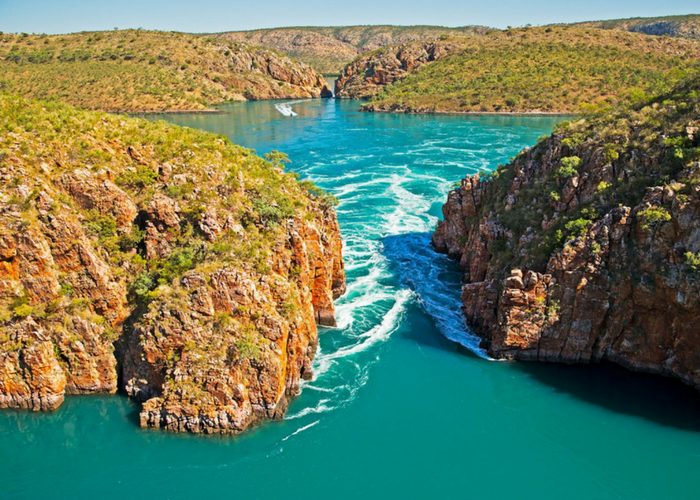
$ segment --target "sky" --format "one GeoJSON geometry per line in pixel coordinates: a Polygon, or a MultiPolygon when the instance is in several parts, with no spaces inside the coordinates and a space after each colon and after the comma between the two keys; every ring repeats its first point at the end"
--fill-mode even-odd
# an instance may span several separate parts
{"type": "Polygon", "coordinates": [[[351,0],[347,2],[320,0],[195,0],[0,0],[0,31],[55,34],[82,31],[134,28],[196,32],[216,32],[287,26],[340,26],[366,24],[384,24],[405,25],[430,24],[447,26],[482,25],[500,28],[530,24],[534,26],[552,23],[621,18],[700,13],[700,3],[696,0],[671,0],[663,2],[656,0],[532,0],[528,1],[498,0],[491,2],[472,0],[351,0]]]}

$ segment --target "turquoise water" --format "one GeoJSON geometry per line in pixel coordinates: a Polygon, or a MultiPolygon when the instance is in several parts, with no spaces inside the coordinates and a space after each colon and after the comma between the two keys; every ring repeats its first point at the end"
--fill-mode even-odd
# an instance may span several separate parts
{"type": "Polygon", "coordinates": [[[462,321],[459,308],[459,276],[453,263],[429,250],[428,241],[449,187],[468,173],[494,167],[554,128],[554,118],[480,117],[435,117],[360,114],[355,103],[328,100],[291,103],[296,117],[283,117],[269,101],[225,106],[226,115],[167,115],[172,122],[227,134],[232,140],[263,153],[275,149],[287,152],[294,162],[289,167],[336,194],[348,273],[348,293],[337,302],[339,328],[322,330],[315,379],[307,383],[285,420],[267,423],[238,438],[173,435],[137,428],[138,406],[121,396],[71,397],[59,411],[49,415],[10,411],[0,413],[0,499],[33,498],[168,499],[233,498],[274,499],[436,498],[697,499],[700,495],[700,399],[695,392],[671,381],[627,372],[610,366],[582,367],[496,362],[485,359],[462,321]]]}

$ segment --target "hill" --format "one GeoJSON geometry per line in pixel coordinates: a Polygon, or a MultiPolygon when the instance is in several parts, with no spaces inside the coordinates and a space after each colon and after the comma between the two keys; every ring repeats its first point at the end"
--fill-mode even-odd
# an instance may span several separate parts
{"type": "Polygon", "coordinates": [[[700,40],[700,15],[694,14],[689,15],[656,17],[648,18],[639,18],[621,19],[601,21],[594,21],[574,24],[574,26],[622,30],[629,31],[658,36],[668,36],[700,40]]]}
{"type": "Polygon", "coordinates": [[[656,96],[567,123],[491,174],[465,177],[459,188],[452,191],[443,209],[444,217],[433,237],[434,248],[459,260],[463,275],[462,299],[467,320],[484,339],[492,357],[575,363],[607,360],[635,370],[672,375],[700,389],[700,86],[700,75],[696,72],[671,89],[656,96]]]}
{"type": "Polygon", "coordinates": [[[435,26],[379,26],[321,27],[294,27],[223,33],[216,35],[230,41],[243,42],[276,50],[307,64],[324,74],[340,74],[344,67],[360,55],[390,45],[459,34],[483,34],[494,30],[489,28],[474,26],[451,28],[435,26]]]}
{"type": "Polygon", "coordinates": [[[685,70],[697,64],[700,49],[694,41],[591,28],[566,27],[557,27],[513,29],[477,37],[452,37],[427,44],[419,42],[386,48],[363,56],[348,67],[336,82],[336,95],[343,97],[372,97],[372,102],[362,107],[365,111],[436,112],[576,112],[586,105],[611,103],[630,93],[642,94],[656,89],[670,78],[680,78],[685,70]]]}
{"type": "Polygon", "coordinates": [[[112,393],[119,388],[143,403],[141,425],[179,431],[214,433],[240,432],[260,419],[282,417],[303,376],[309,377],[318,337],[316,324],[335,325],[333,299],[345,290],[340,236],[331,197],[283,170],[286,156],[275,152],[266,160],[218,135],[106,113],[86,111],[53,102],[39,102],[0,96],[0,386],[0,408],[56,409],[68,394],[112,393]]]}
{"type": "Polygon", "coordinates": [[[126,30],[49,36],[45,35],[0,35],[0,93],[9,93],[37,99],[57,99],[83,108],[129,112],[207,110],[214,104],[233,100],[318,97],[331,95],[322,77],[311,68],[272,51],[240,43],[234,43],[212,38],[180,33],[126,30]]]}

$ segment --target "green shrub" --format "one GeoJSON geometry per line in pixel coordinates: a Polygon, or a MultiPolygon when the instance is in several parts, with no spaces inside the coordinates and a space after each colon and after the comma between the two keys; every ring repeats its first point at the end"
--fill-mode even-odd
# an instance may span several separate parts
{"type": "Polygon", "coordinates": [[[109,238],[115,235],[117,227],[116,224],[116,220],[112,217],[108,215],[102,214],[95,210],[91,210],[88,214],[85,224],[86,228],[92,233],[98,235],[102,239],[109,238]]]}
{"type": "Polygon", "coordinates": [[[650,229],[664,222],[668,222],[672,218],[670,214],[665,208],[658,206],[652,206],[640,211],[637,215],[641,227],[646,230],[650,229]]]}
{"type": "Polygon", "coordinates": [[[13,312],[14,316],[18,318],[24,318],[30,316],[34,312],[34,308],[27,304],[22,304],[14,307],[13,312]]]}
{"type": "Polygon", "coordinates": [[[135,297],[139,299],[143,299],[149,292],[155,288],[157,283],[149,273],[143,272],[136,276],[131,282],[129,286],[129,290],[135,297]]]}
{"type": "Polygon", "coordinates": [[[582,160],[576,156],[572,156],[570,157],[565,157],[561,159],[561,164],[562,166],[555,171],[555,178],[560,179],[567,179],[574,176],[578,175],[578,167],[582,164],[582,160]]]}
{"type": "Polygon", "coordinates": [[[115,180],[118,185],[122,186],[126,186],[134,188],[142,188],[154,184],[158,178],[158,173],[152,169],[144,166],[140,166],[134,171],[125,170],[118,175],[115,180]]]}
{"type": "Polygon", "coordinates": [[[261,349],[257,344],[254,335],[251,333],[245,333],[243,336],[236,340],[234,344],[237,354],[240,359],[251,359],[256,360],[260,357],[261,349]]]}
{"type": "Polygon", "coordinates": [[[601,195],[605,194],[610,191],[611,185],[609,182],[601,181],[596,188],[596,194],[601,195]]]}
{"type": "Polygon", "coordinates": [[[586,232],[592,221],[584,218],[579,218],[566,223],[565,228],[567,230],[568,234],[574,237],[578,237],[583,236],[586,232]]]}
{"type": "Polygon", "coordinates": [[[689,251],[685,253],[686,264],[692,273],[696,277],[700,277],[700,252],[694,253],[689,251]]]}

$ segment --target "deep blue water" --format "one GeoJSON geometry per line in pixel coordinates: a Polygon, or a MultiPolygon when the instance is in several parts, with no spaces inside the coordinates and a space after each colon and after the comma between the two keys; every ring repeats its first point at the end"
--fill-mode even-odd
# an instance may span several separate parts
{"type": "Polygon", "coordinates": [[[292,404],[285,420],[267,423],[238,438],[173,435],[137,428],[138,405],[121,396],[71,397],[57,413],[0,412],[0,498],[133,499],[253,498],[422,499],[441,498],[700,499],[700,399],[695,391],[664,379],[627,372],[611,366],[581,367],[498,362],[486,360],[461,319],[459,275],[453,263],[429,249],[429,240],[449,188],[467,173],[490,170],[552,130],[557,119],[541,117],[450,117],[368,114],[357,112],[357,102],[317,101],[287,102],[298,116],[284,117],[271,101],[227,105],[219,115],[167,115],[169,121],[228,135],[235,142],[262,152],[281,149],[294,161],[289,167],[339,197],[338,210],[348,274],[348,292],[337,303],[339,327],[322,331],[314,378],[292,404]]]}

